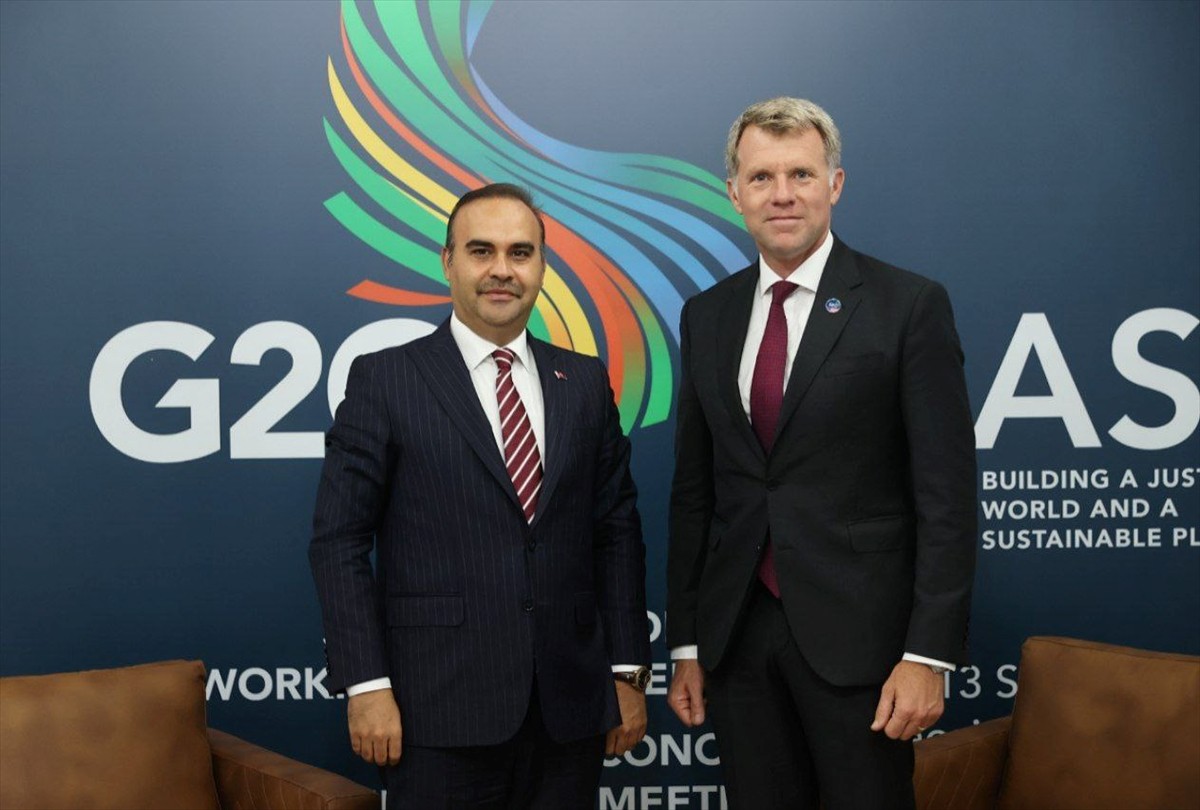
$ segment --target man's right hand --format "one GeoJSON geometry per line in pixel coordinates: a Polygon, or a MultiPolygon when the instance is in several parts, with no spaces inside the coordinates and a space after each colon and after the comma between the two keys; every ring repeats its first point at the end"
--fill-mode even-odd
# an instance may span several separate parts
{"type": "Polygon", "coordinates": [[[347,710],[350,739],[354,752],[368,762],[381,766],[398,764],[401,754],[402,727],[400,713],[391,689],[380,689],[348,697],[347,710]]]}
{"type": "Polygon", "coordinates": [[[696,659],[680,659],[675,661],[675,669],[668,695],[668,703],[676,715],[685,726],[692,727],[701,725],[705,719],[704,672],[696,659]]]}

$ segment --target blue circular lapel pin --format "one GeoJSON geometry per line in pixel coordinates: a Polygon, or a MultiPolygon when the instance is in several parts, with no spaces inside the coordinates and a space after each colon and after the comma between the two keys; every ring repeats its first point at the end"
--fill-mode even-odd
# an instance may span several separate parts
{"type": "Polygon", "coordinates": [[[837,297],[828,299],[825,303],[825,310],[831,314],[836,314],[842,309],[842,303],[837,297]]]}

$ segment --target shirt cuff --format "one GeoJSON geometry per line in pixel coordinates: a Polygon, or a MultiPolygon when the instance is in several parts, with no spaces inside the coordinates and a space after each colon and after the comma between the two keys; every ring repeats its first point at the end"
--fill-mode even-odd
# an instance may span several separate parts
{"type": "MultiPolygon", "coordinates": [[[[907,661],[933,666],[945,667],[948,671],[956,671],[957,667],[951,663],[909,653],[905,653],[902,658],[907,661]]],[[[670,649],[670,656],[672,660],[694,659],[698,658],[698,645],[684,645],[670,649]]]]}
{"type": "Polygon", "coordinates": [[[613,673],[634,672],[641,668],[639,665],[612,665],[611,669],[613,673]]]}
{"type": "Polygon", "coordinates": [[[902,657],[902,660],[932,666],[942,667],[950,671],[957,671],[956,665],[943,661],[905,652],[902,657]]]}
{"type": "Polygon", "coordinates": [[[383,677],[347,686],[345,690],[347,696],[351,697],[373,691],[377,691],[391,688],[391,682],[389,677],[383,677]]]}

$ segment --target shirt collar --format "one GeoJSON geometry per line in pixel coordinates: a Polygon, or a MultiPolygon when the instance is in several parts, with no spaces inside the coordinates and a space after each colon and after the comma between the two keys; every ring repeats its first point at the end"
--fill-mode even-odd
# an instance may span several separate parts
{"type": "Polygon", "coordinates": [[[499,347],[473,331],[452,312],[449,325],[450,331],[458,347],[469,370],[473,370],[491,357],[492,352],[497,348],[507,348],[513,351],[518,361],[528,369],[531,365],[528,356],[529,348],[527,333],[524,329],[507,345],[499,347]]]}
{"type": "MultiPolygon", "coordinates": [[[[825,238],[813,254],[790,273],[785,279],[812,293],[816,292],[833,245],[832,231],[827,231],[825,238]]],[[[768,294],[770,287],[782,278],[769,267],[760,254],[758,290],[760,295],[768,294]]]]}

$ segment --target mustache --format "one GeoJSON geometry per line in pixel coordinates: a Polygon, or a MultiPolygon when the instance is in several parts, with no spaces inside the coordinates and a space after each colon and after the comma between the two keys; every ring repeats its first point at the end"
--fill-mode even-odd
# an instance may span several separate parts
{"type": "Polygon", "coordinates": [[[486,282],[477,288],[477,294],[482,295],[494,291],[504,291],[512,294],[518,297],[522,297],[524,293],[524,286],[514,281],[507,282],[486,282]]]}

